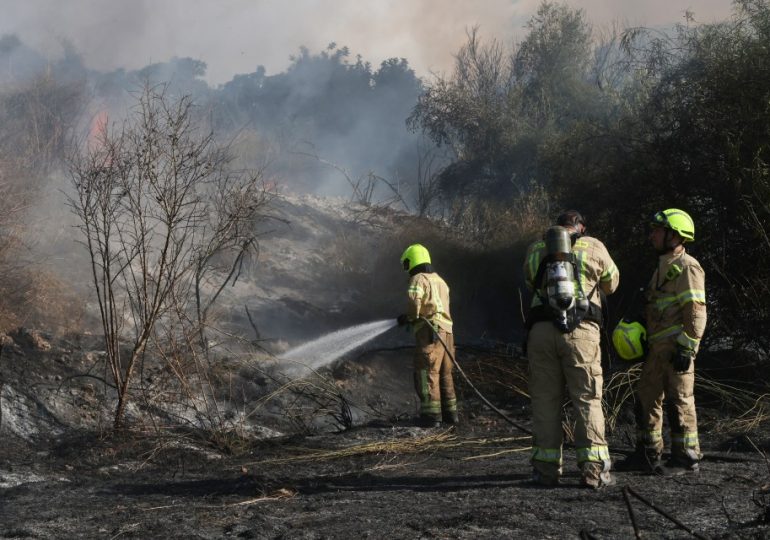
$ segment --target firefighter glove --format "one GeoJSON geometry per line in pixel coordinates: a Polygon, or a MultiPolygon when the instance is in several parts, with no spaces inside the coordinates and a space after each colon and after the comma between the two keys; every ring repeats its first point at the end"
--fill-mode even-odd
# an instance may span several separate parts
{"type": "Polygon", "coordinates": [[[397,317],[397,322],[399,326],[403,326],[408,324],[409,323],[408,316],[407,314],[402,314],[397,317]]]}
{"type": "Polygon", "coordinates": [[[671,361],[675,372],[682,374],[689,370],[694,355],[694,351],[679,347],[672,357],[671,361]]]}

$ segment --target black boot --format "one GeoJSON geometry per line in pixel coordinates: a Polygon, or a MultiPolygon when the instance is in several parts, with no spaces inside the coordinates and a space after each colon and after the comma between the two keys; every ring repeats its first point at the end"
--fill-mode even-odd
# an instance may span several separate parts
{"type": "Polygon", "coordinates": [[[650,474],[661,474],[665,471],[662,464],[660,455],[655,451],[646,449],[642,447],[638,447],[634,452],[622,460],[615,463],[614,470],[620,472],[630,472],[635,471],[650,474]]]}
{"type": "Polygon", "coordinates": [[[450,425],[454,425],[458,424],[459,420],[458,412],[455,410],[453,411],[442,411],[442,421],[446,424],[450,425]]]}
{"type": "Polygon", "coordinates": [[[699,459],[695,459],[689,456],[683,455],[672,455],[666,463],[666,468],[671,470],[672,474],[695,473],[699,473],[699,459]]]}
{"type": "Polygon", "coordinates": [[[420,415],[418,425],[424,428],[433,428],[441,426],[441,420],[437,417],[429,415],[420,415]]]}

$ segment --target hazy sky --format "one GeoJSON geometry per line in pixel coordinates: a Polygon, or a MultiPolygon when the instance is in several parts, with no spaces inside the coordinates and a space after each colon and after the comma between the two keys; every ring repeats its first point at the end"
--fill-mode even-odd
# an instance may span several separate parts
{"type": "MultiPolygon", "coordinates": [[[[0,34],[15,33],[28,44],[54,58],[61,50],[60,39],[68,39],[80,51],[89,67],[106,70],[120,67],[134,69],[175,56],[190,56],[208,63],[207,80],[213,84],[227,82],[234,74],[252,72],[259,65],[265,65],[269,75],[284,70],[301,44],[316,53],[333,41],[376,65],[389,57],[405,57],[420,76],[431,72],[448,72],[452,65],[452,55],[465,40],[466,29],[478,25],[482,39],[494,37],[508,44],[522,38],[524,25],[537,8],[540,0],[1,0],[0,34]]],[[[683,22],[685,10],[693,11],[698,22],[710,22],[727,18],[731,12],[730,0],[567,0],[568,5],[585,9],[589,20],[600,27],[618,19],[624,24],[652,26],[683,22]]]]}

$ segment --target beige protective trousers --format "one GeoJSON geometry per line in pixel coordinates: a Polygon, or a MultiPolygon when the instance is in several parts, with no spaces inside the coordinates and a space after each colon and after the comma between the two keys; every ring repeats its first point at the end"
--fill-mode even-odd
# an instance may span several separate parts
{"type": "Polygon", "coordinates": [[[676,351],[676,340],[668,339],[663,341],[652,343],[637,384],[636,418],[637,422],[637,443],[660,456],[663,452],[664,444],[662,434],[663,412],[663,401],[665,396],[669,426],[671,434],[671,451],[673,455],[697,460],[701,457],[698,439],[696,413],[694,395],[694,360],[686,373],[679,374],[674,371],[670,360],[676,351]]]}
{"type": "Polygon", "coordinates": [[[562,469],[562,409],[565,386],[573,404],[576,415],[575,439],[578,465],[582,468],[585,463],[601,463],[604,470],[609,470],[610,458],[605,436],[605,423],[601,403],[603,379],[601,366],[600,331],[597,324],[583,321],[572,333],[562,333],[550,321],[534,323],[528,337],[529,385],[531,397],[534,436],[532,462],[535,469],[545,476],[558,477],[562,469]]]}
{"type": "MultiPolygon", "coordinates": [[[[432,329],[426,325],[416,332],[416,353],[414,359],[414,376],[415,388],[420,401],[420,417],[441,422],[443,409],[444,415],[457,412],[457,403],[452,372],[453,364],[449,354],[440,341],[432,335],[432,329]]],[[[453,356],[455,351],[453,335],[439,329],[438,334],[453,356]]]]}

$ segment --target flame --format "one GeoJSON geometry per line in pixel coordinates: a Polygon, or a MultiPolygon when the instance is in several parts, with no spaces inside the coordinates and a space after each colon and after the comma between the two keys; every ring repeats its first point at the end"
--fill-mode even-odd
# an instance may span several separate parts
{"type": "Polygon", "coordinates": [[[108,125],[109,119],[107,109],[102,109],[92,119],[89,129],[87,140],[88,149],[95,150],[101,147],[107,134],[108,125]]]}

